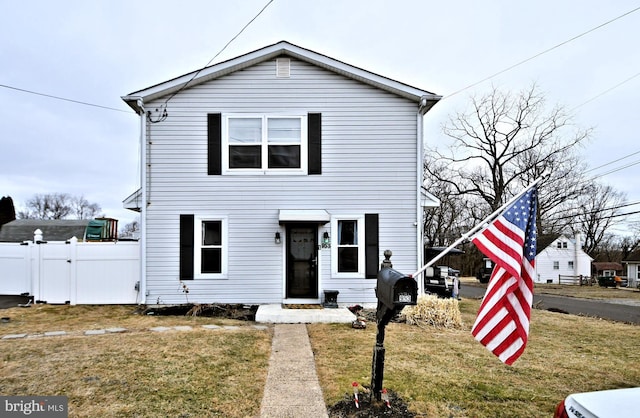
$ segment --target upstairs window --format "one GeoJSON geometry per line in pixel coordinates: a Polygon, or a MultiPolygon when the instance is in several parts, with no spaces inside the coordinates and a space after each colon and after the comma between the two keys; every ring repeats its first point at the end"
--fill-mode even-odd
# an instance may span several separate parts
{"type": "Polygon", "coordinates": [[[231,173],[265,174],[290,172],[305,174],[307,167],[307,116],[227,115],[224,119],[223,139],[225,143],[222,147],[226,172],[231,173]]]}

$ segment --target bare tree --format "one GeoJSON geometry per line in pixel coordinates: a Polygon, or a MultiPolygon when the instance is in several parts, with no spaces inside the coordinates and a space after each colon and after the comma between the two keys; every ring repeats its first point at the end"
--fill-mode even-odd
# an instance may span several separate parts
{"type": "Polygon", "coordinates": [[[95,217],[101,210],[100,206],[94,203],[90,203],[83,197],[74,197],[64,193],[53,193],[51,194],[37,194],[26,202],[26,210],[18,212],[18,217],[22,219],[67,219],[73,215],[77,219],[87,219],[95,217]]]}
{"type": "Polygon", "coordinates": [[[589,138],[590,131],[575,129],[571,124],[570,116],[559,106],[547,111],[545,107],[545,96],[533,85],[528,89],[517,94],[505,93],[495,88],[487,94],[479,98],[472,98],[470,111],[455,114],[444,127],[444,133],[452,140],[447,152],[441,152],[436,149],[427,150],[440,164],[425,167],[426,176],[449,184],[456,195],[480,198],[485,205],[482,209],[484,215],[497,209],[522,188],[529,179],[544,176],[539,199],[541,211],[550,212],[560,204],[581,194],[581,160],[574,152],[574,147],[589,138]],[[455,174],[441,171],[442,166],[455,174]]]}
{"type": "Polygon", "coordinates": [[[124,226],[119,233],[121,238],[123,237],[132,238],[136,236],[139,233],[140,229],[140,223],[139,218],[136,218],[136,219],[131,222],[130,222],[125,225],[124,226]]]}
{"type": "Polygon", "coordinates": [[[100,215],[101,208],[98,204],[94,203],[89,203],[83,195],[78,197],[72,197],[69,202],[72,212],[76,219],[92,219],[100,215]]]}
{"type": "Polygon", "coordinates": [[[606,237],[612,227],[621,222],[621,219],[617,216],[620,212],[620,208],[624,206],[626,202],[626,197],[624,193],[616,191],[612,186],[598,183],[593,183],[588,186],[587,192],[577,200],[577,207],[574,214],[566,216],[574,219],[571,229],[575,232],[578,231],[582,233],[584,238],[583,250],[590,254],[597,249],[606,237]]]}
{"type": "MultiPolygon", "coordinates": [[[[444,246],[448,245],[456,239],[469,228],[469,218],[468,207],[465,200],[460,198],[453,193],[451,184],[434,177],[427,177],[423,186],[424,190],[432,192],[440,201],[439,207],[425,208],[423,222],[425,243],[430,246],[444,246]]],[[[425,160],[425,168],[437,163],[427,157],[425,160]]]]}

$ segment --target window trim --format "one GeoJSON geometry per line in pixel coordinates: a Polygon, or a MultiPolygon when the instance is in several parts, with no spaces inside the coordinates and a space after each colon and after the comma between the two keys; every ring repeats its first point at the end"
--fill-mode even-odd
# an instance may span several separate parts
{"type": "Polygon", "coordinates": [[[225,216],[195,216],[194,221],[194,253],[193,257],[194,269],[194,279],[226,279],[228,276],[228,250],[229,246],[228,235],[228,218],[225,216]],[[221,222],[221,237],[222,241],[221,248],[221,273],[201,273],[202,241],[202,223],[208,221],[217,221],[221,222]]]}
{"type": "MultiPolygon", "coordinates": [[[[308,175],[308,115],[303,113],[262,114],[256,113],[228,113],[222,115],[221,140],[221,148],[222,174],[227,175],[308,175]],[[260,118],[262,122],[261,155],[261,168],[229,168],[229,119],[235,118],[260,118]],[[268,138],[268,119],[290,119],[295,118],[300,120],[300,168],[268,168],[268,162],[269,155],[268,150],[269,145],[268,138]]],[[[274,143],[274,145],[286,145],[288,144],[274,143]]]]}
{"type": "Polygon", "coordinates": [[[344,215],[332,216],[331,223],[331,229],[333,236],[332,241],[334,242],[331,248],[331,267],[332,277],[337,278],[366,278],[366,257],[365,234],[365,214],[359,214],[357,215],[344,215]],[[340,247],[338,239],[338,225],[339,221],[356,221],[357,223],[358,270],[357,272],[338,272],[338,250],[340,247]]]}
{"type": "Polygon", "coordinates": [[[553,270],[559,270],[560,268],[560,261],[553,261],[553,270]]]}

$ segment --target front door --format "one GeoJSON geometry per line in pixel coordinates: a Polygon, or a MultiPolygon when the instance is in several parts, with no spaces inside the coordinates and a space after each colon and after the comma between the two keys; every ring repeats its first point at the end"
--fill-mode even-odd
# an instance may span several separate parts
{"type": "Polygon", "coordinates": [[[286,277],[286,298],[291,299],[295,298],[304,299],[318,299],[318,262],[317,231],[318,229],[316,224],[289,224],[286,228],[286,252],[287,250],[286,261],[287,270],[286,277]]]}

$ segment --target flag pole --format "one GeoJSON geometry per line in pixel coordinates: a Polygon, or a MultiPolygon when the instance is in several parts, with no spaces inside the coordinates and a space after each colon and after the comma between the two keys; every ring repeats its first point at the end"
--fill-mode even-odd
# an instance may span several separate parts
{"type": "Polygon", "coordinates": [[[524,194],[528,190],[540,182],[544,177],[539,177],[528,185],[525,189],[513,197],[508,201],[467,232],[464,234],[453,243],[441,252],[412,275],[413,278],[417,278],[421,274],[429,267],[446,255],[449,251],[467,239],[467,238],[475,233],[503,211],[506,208],[512,204],[524,194]]]}

